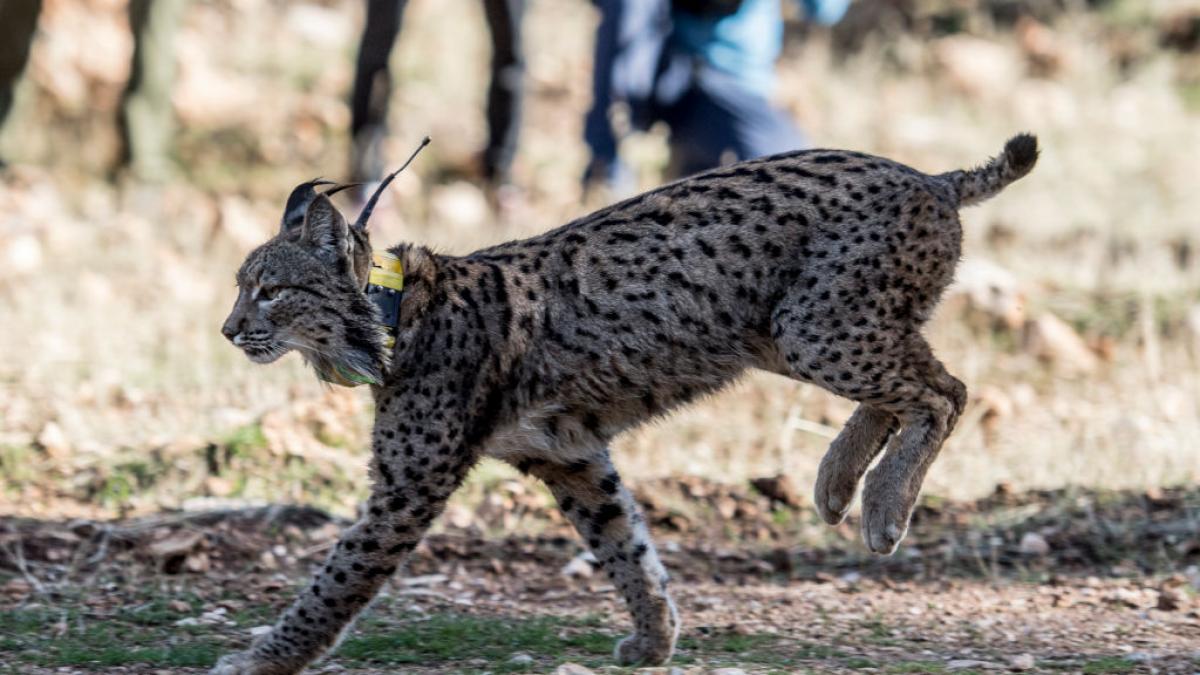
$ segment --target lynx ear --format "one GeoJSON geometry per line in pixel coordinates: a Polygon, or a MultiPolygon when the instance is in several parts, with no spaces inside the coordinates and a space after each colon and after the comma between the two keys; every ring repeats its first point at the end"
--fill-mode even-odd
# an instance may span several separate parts
{"type": "Polygon", "coordinates": [[[313,198],[306,211],[303,219],[301,241],[314,250],[317,255],[331,262],[345,257],[349,253],[348,227],[345,219],[326,196],[318,194],[313,198]]]}

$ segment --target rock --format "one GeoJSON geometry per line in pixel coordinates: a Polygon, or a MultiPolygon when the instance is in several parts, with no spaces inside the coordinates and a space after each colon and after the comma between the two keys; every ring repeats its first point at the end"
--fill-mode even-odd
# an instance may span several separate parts
{"type": "Polygon", "coordinates": [[[734,518],[737,513],[738,503],[734,498],[726,496],[722,496],[714,498],[713,503],[719,515],[725,520],[730,520],[734,518]]]}
{"type": "Polygon", "coordinates": [[[801,500],[795,487],[785,474],[779,474],[773,477],[764,477],[751,480],[751,485],[760,493],[772,501],[773,508],[777,503],[794,508],[801,507],[801,500]]]}
{"type": "Polygon", "coordinates": [[[1020,671],[1029,670],[1034,668],[1036,664],[1035,658],[1031,654],[1025,653],[1012,657],[1009,661],[1009,665],[1010,669],[1020,671]]]}
{"type": "Polygon", "coordinates": [[[1044,313],[1026,323],[1024,341],[1025,350],[1054,367],[1062,370],[1081,374],[1093,372],[1098,367],[1098,359],[1080,335],[1068,324],[1050,313],[1044,313]]]}
{"type": "Polygon", "coordinates": [[[1163,588],[1159,590],[1156,604],[1156,608],[1161,611],[1176,611],[1182,608],[1186,604],[1187,599],[1183,592],[1178,588],[1163,588]]]}
{"type": "Polygon", "coordinates": [[[531,655],[523,653],[516,653],[509,658],[508,663],[515,666],[527,666],[533,664],[534,659],[531,655]]]}
{"type": "Polygon", "coordinates": [[[998,663],[986,661],[970,659],[957,659],[947,662],[945,667],[947,671],[971,670],[1001,670],[1006,667],[998,663]]]}
{"type": "Polygon", "coordinates": [[[1066,61],[1064,51],[1053,29],[1025,14],[1018,20],[1014,31],[1019,45],[1035,74],[1045,77],[1054,76],[1061,71],[1066,61]]]}
{"type": "Polygon", "coordinates": [[[593,575],[597,561],[594,555],[590,552],[584,552],[576,556],[563,567],[561,571],[562,575],[568,578],[585,579],[589,578],[593,575]]]}
{"type": "Polygon", "coordinates": [[[710,675],[746,675],[746,671],[739,668],[720,668],[709,671],[710,675]]]}
{"type": "Polygon", "coordinates": [[[483,192],[477,187],[465,181],[460,181],[434,188],[430,197],[430,207],[434,221],[447,223],[462,229],[481,227],[485,224],[489,216],[489,208],[483,192]]]}
{"type": "Polygon", "coordinates": [[[950,83],[964,93],[977,98],[995,98],[1002,92],[1009,92],[1021,77],[1022,64],[1012,48],[980,38],[960,34],[936,40],[933,49],[936,61],[945,72],[950,83]]]}
{"type": "Polygon", "coordinates": [[[594,671],[581,665],[570,662],[561,665],[554,671],[554,675],[595,675],[594,671]]]}
{"type": "Polygon", "coordinates": [[[448,580],[448,576],[443,574],[431,574],[427,575],[422,575],[406,577],[399,580],[400,584],[407,588],[412,588],[436,586],[443,584],[448,580]]]}
{"type": "Polygon", "coordinates": [[[443,515],[443,520],[454,528],[461,529],[467,529],[475,522],[475,514],[474,510],[464,505],[455,503],[448,505],[443,515]]]}
{"type": "Polygon", "coordinates": [[[41,431],[36,438],[38,445],[51,457],[57,459],[61,459],[70,454],[70,444],[65,434],[60,426],[55,422],[52,421],[45,424],[41,431]]]}
{"type": "Polygon", "coordinates": [[[212,610],[204,612],[198,617],[189,617],[178,620],[173,624],[177,626],[190,626],[207,625],[228,624],[232,623],[227,616],[227,610],[223,607],[219,607],[212,610]]]}
{"type": "Polygon", "coordinates": [[[1144,598],[1142,594],[1135,590],[1127,588],[1117,588],[1102,598],[1106,602],[1121,607],[1132,609],[1142,609],[1144,605],[1144,598]]]}
{"type": "Polygon", "coordinates": [[[996,433],[1004,420],[1011,418],[1015,411],[1015,405],[1011,397],[1000,388],[993,386],[985,386],[979,390],[976,398],[982,410],[981,423],[987,433],[996,433]]]}
{"type": "Polygon", "coordinates": [[[12,596],[25,596],[33,590],[33,587],[26,579],[14,577],[0,587],[0,593],[12,596]]]}
{"type": "Polygon", "coordinates": [[[226,624],[231,623],[227,616],[228,610],[223,607],[219,607],[202,613],[199,619],[201,623],[208,624],[226,624]]]}
{"type": "Polygon", "coordinates": [[[203,534],[195,531],[178,531],[160,540],[153,542],[148,546],[147,550],[152,556],[164,558],[187,554],[197,547],[203,538],[203,534]]]}
{"type": "Polygon", "coordinates": [[[289,32],[295,34],[303,40],[320,48],[335,49],[343,45],[353,31],[347,13],[338,8],[326,7],[313,3],[294,3],[285,15],[284,22],[289,32]]]}
{"type": "Polygon", "coordinates": [[[1027,532],[1022,537],[1019,544],[1019,549],[1022,554],[1028,556],[1046,556],[1050,551],[1050,546],[1046,539],[1040,534],[1033,532],[1027,532]]]}
{"type": "Polygon", "coordinates": [[[1005,268],[989,260],[976,258],[964,261],[957,270],[954,282],[947,292],[947,300],[953,303],[957,300],[965,305],[965,309],[972,314],[983,317],[992,324],[1008,330],[1018,330],[1025,322],[1025,295],[1020,286],[1017,276],[1005,268]]]}
{"type": "Polygon", "coordinates": [[[31,234],[23,233],[9,239],[0,241],[0,269],[3,273],[16,275],[32,273],[41,267],[44,259],[43,248],[38,239],[31,234]]]}
{"type": "Polygon", "coordinates": [[[204,573],[209,571],[211,567],[210,559],[207,553],[200,551],[187,556],[184,562],[184,569],[189,572],[196,573],[204,573]]]}
{"type": "Polygon", "coordinates": [[[216,220],[213,224],[213,237],[223,237],[232,242],[239,252],[245,253],[258,246],[270,236],[269,218],[246,199],[235,195],[225,195],[220,198],[215,213],[216,220]]]}
{"type": "Polygon", "coordinates": [[[272,625],[260,625],[249,628],[249,632],[252,637],[256,637],[270,633],[272,629],[272,625]]]}
{"type": "Polygon", "coordinates": [[[253,127],[255,116],[262,114],[262,107],[255,104],[263,99],[262,85],[250,77],[233,70],[220,68],[209,53],[211,46],[204,38],[194,33],[184,32],[176,37],[174,45],[178,67],[171,94],[175,111],[184,127],[192,126],[253,127]]]}

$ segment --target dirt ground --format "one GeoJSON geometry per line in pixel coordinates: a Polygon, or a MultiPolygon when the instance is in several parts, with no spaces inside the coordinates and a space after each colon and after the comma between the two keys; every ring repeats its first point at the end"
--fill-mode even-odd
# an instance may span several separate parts
{"type": "MultiPolygon", "coordinates": [[[[894,673],[1013,671],[1100,673],[1135,672],[1192,673],[1200,671],[1200,527],[1200,491],[1010,493],[1002,485],[993,496],[971,503],[925,503],[916,516],[908,539],[894,558],[872,558],[857,541],[854,522],[822,531],[810,510],[788,506],[791,495],[770,481],[759,485],[764,493],[690,478],[643,484],[638,490],[660,543],[684,624],[673,671],[618,669],[608,654],[629,623],[611,584],[582,556],[579,542],[535,491],[501,483],[490,493],[508,500],[505,521],[483,505],[469,513],[448,513],[441,530],[429,537],[333,656],[314,672],[611,672],[756,673],[860,671],[894,673]],[[507,525],[512,531],[502,537],[488,535],[507,525]]],[[[334,540],[340,524],[319,510],[297,507],[270,507],[238,511],[166,514],[122,522],[0,520],[0,672],[201,673],[220,653],[239,647],[270,622],[334,540]]]]}

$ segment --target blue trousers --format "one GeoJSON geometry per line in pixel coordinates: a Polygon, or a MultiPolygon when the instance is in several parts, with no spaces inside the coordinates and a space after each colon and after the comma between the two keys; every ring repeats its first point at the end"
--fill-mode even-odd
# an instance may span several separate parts
{"type": "Polygon", "coordinates": [[[710,70],[700,69],[677,100],[655,106],[656,115],[670,127],[671,166],[674,177],[690,175],[719,165],[727,153],[738,161],[808,147],[808,140],[786,113],[772,105],[765,95],[745,88],[732,75],[710,70]]]}
{"type": "Polygon", "coordinates": [[[727,153],[741,160],[807,147],[807,139],[784,112],[773,106],[765,94],[742,84],[737,77],[708,66],[699,55],[685,52],[670,40],[670,2],[666,0],[594,0],[601,14],[594,55],[593,105],[585,120],[584,136],[593,156],[588,177],[594,169],[613,171],[620,165],[616,156],[617,141],[608,116],[613,103],[627,103],[634,129],[645,130],[659,120],[669,125],[673,175],[683,176],[717,166],[727,153]]]}

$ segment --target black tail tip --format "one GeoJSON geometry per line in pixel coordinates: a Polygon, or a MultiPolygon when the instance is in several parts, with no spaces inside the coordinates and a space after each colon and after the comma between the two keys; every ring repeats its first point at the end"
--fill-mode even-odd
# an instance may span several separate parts
{"type": "Polygon", "coordinates": [[[1028,133],[1022,133],[1013,137],[1006,143],[1004,151],[1007,162],[1012,170],[1022,175],[1031,170],[1036,163],[1039,155],[1038,141],[1035,135],[1028,133]]]}

